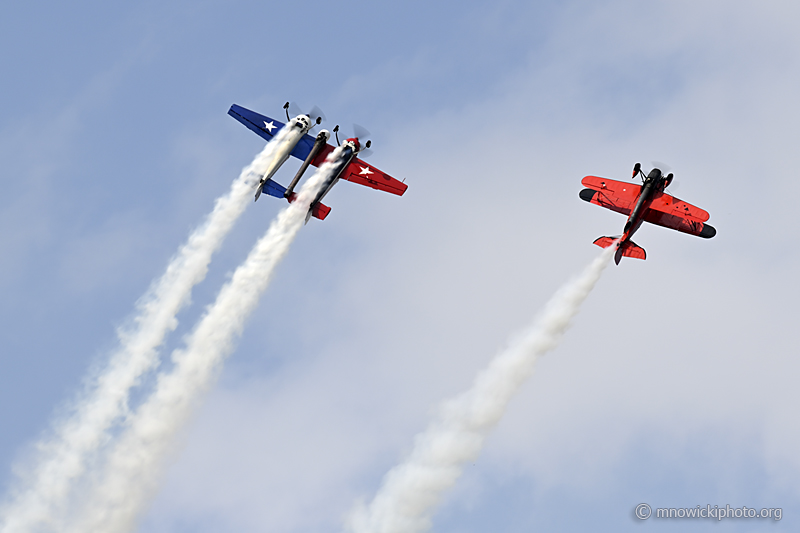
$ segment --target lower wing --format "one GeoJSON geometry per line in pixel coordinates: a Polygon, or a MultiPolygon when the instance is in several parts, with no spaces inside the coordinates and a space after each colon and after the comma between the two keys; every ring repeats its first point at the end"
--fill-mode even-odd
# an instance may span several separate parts
{"type": "Polygon", "coordinates": [[[710,225],[696,219],[684,216],[669,214],[650,208],[643,214],[643,219],[648,222],[653,224],[672,229],[685,233],[705,238],[713,238],[716,234],[716,229],[710,225]]]}
{"type": "Polygon", "coordinates": [[[705,223],[709,218],[708,212],[684,201],[665,193],[663,193],[654,199],[643,216],[644,220],[650,223],[676,230],[681,232],[706,238],[713,238],[716,234],[716,229],[705,223]]]}

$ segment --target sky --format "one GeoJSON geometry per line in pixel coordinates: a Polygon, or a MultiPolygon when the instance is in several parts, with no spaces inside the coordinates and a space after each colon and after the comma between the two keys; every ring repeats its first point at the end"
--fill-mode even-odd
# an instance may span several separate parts
{"type": "MultiPolygon", "coordinates": [[[[649,259],[609,266],[558,348],[543,358],[472,465],[433,516],[434,532],[708,530],[709,521],[637,521],[635,505],[781,507],[781,522],[727,520],[724,531],[795,530],[800,522],[800,471],[796,339],[798,239],[794,151],[800,122],[800,40],[795,25],[800,8],[791,2],[530,1],[361,3],[263,2],[16,3],[0,7],[0,181],[0,428],[0,486],[6,491],[36,442],[115,346],[115,333],[154,278],[264,142],[226,114],[233,102],[280,119],[284,101],[323,108],[327,126],[361,124],[373,133],[369,162],[410,185],[402,199],[342,181],[326,198],[332,214],[303,227],[217,381],[177,443],[140,531],[339,532],[355,502],[371,498],[387,471],[405,457],[441,402],[469,387],[476,373],[534,318],[554,291],[598,255],[593,239],[622,232],[624,217],[578,199],[585,174],[626,180],[634,163],[667,162],[675,174],[674,195],[708,211],[718,236],[708,241],[649,225],[634,237],[649,259]]],[[[265,198],[247,208],[161,353],[170,354],[284,204],[265,198]]],[[[286,185],[299,164],[291,160],[275,177],[286,185]]]]}

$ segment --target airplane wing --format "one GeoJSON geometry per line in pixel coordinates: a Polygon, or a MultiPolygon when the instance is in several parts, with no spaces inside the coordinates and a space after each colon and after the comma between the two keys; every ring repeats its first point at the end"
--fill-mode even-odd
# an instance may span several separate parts
{"type": "MultiPolygon", "coordinates": [[[[389,175],[357,158],[356,157],[342,173],[341,178],[356,183],[375,189],[402,196],[409,186],[394,178],[389,175]]],[[[331,145],[327,145],[314,159],[311,164],[315,166],[321,165],[325,160],[330,152],[334,149],[331,145]]],[[[306,156],[309,152],[310,148],[305,153],[306,156]]]]}
{"type": "Polygon", "coordinates": [[[369,165],[356,157],[344,171],[341,177],[346,180],[369,187],[401,196],[406,192],[408,185],[405,184],[374,167],[369,165]]]}
{"type": "MultiPolygon", "coordinates": [[[[328,156],[335,148],[329,144],[326,144],[326,146],[322,148],[315,158],[311,161],[311,165],[318,167],[325,161],[328,156]]],[[[298,155],[295,157],[298,157],[304,161],[312,149],[314,142],[313,138],[310,145],[307,149],[303,148],[303,156],[298,155]]],[[[295,155],[293,151],[292,155],[295,155]]]]}
{"type": "Polygon", "coordinates": [[[711,238],[716,234],[716,230],[711,226],[705,223],[709,218],[709,214],[705,211],[684,201],[667,194],[663,193],[658,197],[654,199],[643,216],[644,220],[650,223],[705,238],[711,238]]]}
{"type": "Polygon", "coordinates": [[[663,192],[659,197],[654,199],[649,208],[667,214],[681,216],[685,218],[693,219],[699,222],[706,222],[709,218],[709,213],[704,210],[690,204],[684,201],[663,192]]]}
{"type": "MultiPolygon", "coordinates": [[[[240,122],[248,128],[269,142],[279,130],[286,126],[282,122],[263,115],[234,104],[227,113],[240,122]]],[[[313,148],[315,141],[315,137],[306,133],[297,143],[290,155],[304,161],[313,148]]],[[[328,154],[334,149],[332,146],[328,145],[317,155],[312,163],[315,167],[323,163],[328,154]]]]}
{"type": "MultiPolygon", "coordinates": [[[[233,104],[227,113],[240,122],[248,128],[269,142],[276,133],[286,125],[279,121],[254,112],[240,106],[233,104]]],[[[310,142],[313,146],[313,137],[310,142]]]]}
{"type": "Polygon", "coordinates": [[[630,215],[641,190],[641,186],[632,183],[628,183],[595,176],[587,176],[582,180],[582,184],[587,188],[580,192],[581,199],[594,204],[607,208],[625,215],[630,215]]]}

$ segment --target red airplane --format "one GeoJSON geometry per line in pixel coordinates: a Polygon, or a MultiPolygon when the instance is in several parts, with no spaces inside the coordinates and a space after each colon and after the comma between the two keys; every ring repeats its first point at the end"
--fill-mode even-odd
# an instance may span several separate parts
{"type": "Polygon", "coordinates": [[[608,248],[616,242],[615,264],[619,264],[622,256],[645,260],[646,256],[645,250],[634,243],[630,239],[644,221],[708,239],[716,235],[715,228],[705,223],[709,218],[709,214],[705,211],[663,192],[673,179],[673,174],[663,175],[660,169],[654,167],[647,176],[642,172],[640,163],[636,163],[633,170],[633,178],[641,174],[643,181],[642,186],[594,176],[586,176],[581,182],[586,188],[579,193],[580,198],[586,201],[629,216],[622,235],[617,237],[600,237],[593,242],[603,248],[608,248]]]}

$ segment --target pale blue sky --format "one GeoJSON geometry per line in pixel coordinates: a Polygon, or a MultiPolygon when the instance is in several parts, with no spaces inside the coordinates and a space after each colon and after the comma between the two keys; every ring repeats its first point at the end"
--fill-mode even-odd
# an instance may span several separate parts
{"type": "MultiPolygon", "coordinates": [[[[328,197],[332,216],[305,226],[165,475],[164,489],[143,521],[141,531],[337,531],[356,497],[371,497],[386,471],[403,456],[439,401],[464,389],[510,334],[525,326],[556,288],[595,256],[594,237],[619,233],[625,219],[579,201],[580,179],[588,173],[626,180],[634,162],[668,161],[681,185],[675,194],[709,211],[719,236],[709,242],[657,228],[643,228],[636,237],[649,259],[609,268],[559,349],[545,357],[486,447],[435,516],[435,531],[544,531],[707,530],[711,523],[637,523],[631,511],[641,500],[656,506],[739,505],[785,508],[779,524],[728,522],[725,531],[796,530],[800,460],[795,323],[798,294],[795,147],[800,120],[797,9],[791,2],[618,2],[409,2],[399,3],[261,2],[17,3],[0,7],[0,180],[0,321],[0,486],[9,486],[12,466],[76,390],[88,368],[114,348],[114,331],[184,239],[264,142],[225,114],[233,102],[279,118],[284,100],[322,107],[331,123],[360,123],[374,134],[373,164],[410,184],[402,199],[342,182],[328,197]]],[[[163,353],[176,346],[282,205],[266,198],[249,207],[215,261],[163,353]]],[[[296,169],[293,161],[277,177],[285,184],[296,169]]]]}

